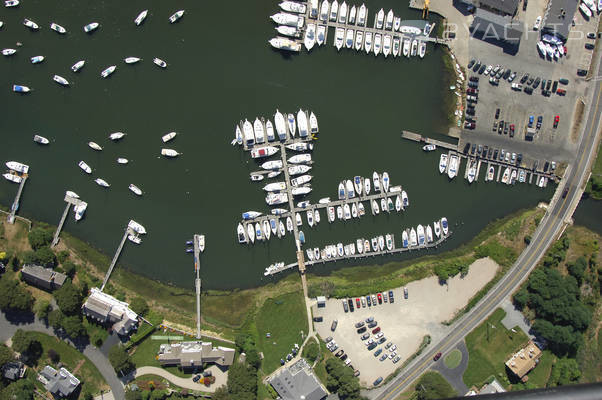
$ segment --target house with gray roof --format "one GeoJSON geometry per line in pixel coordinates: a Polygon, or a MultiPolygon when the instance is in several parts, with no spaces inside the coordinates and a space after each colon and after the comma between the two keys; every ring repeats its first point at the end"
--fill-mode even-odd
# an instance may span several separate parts
{"type": "Polygon", "coordinates": [[[65,368],[62,368],[58,371],[50,366],[45,366],[38,375],[38,380],[44,385],[45,389],[52,393],[54,397],[58,398],[69,397],[77,388],[80,384],[79,380],[65,368]]]}
{"type": "Polygon", "coordinates": [[[131,331],[137,327],[138,317],[136,313],[129,308],[129,304],[118,300],[112,296],[102,292],[97,288],[92,288],[90,295],[82,307],[83,314],[101,323],[109,323],[113,324],[113,330],[120,335],[128,335],[131,331]]]}
{"type": "Polygon", "coordinates": [[[220,346],[214,348],[212,342],[205,342],[195,341],[193,342],[185,342],[165,344],[161,344],[158,355],[158,360],[162,366],[178,366],[187,369],[200,367],[205,363],[213,363],[220,366],[231,366],[234,360],[235,350],[233,349],[220,346]]]}
{"type": "Polygon", "coordinates": [[[302,359],[289,367],[284,369],[277,375],[272,378],[269,382],[276,391],[281,399],[286,400],[322,400],[326,398],[328,394],[319,382],[305,361],[302,359]],[[301,367],[296,366],[301,363],[301,367]]]}
{"type": "Polygon", "coordinates": [[[38,265],[30,264],[25,264],[21,270],[21,276],[23,280],[29,284],[51,291],[61,288],[67,279],[67,276],[61,273],[57,272],[50,268],[46,268],[38,265]]]}
{"type": "Polygon", "coordinates": [[[3,378],[13,381],[15,381],[21,378],[25,375],[26,369],[27,368],[22,362],[17,361],[13,362],[9,362],[1,366],[0,371],[3,378]]]}

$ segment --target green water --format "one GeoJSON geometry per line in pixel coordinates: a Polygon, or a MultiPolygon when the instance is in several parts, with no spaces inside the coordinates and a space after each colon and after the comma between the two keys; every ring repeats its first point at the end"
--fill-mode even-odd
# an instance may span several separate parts
{"type": "MultiPolygon", "coordinates": [[[[57,224],[64,207],[64,190],[75,190],[89,205],[85,219],[76,224],[71,214],[64,228],[112,256],[129,218],[142,223],[149,233],[140,246],[127,242],[119,266],[173,284],[192,287],[193,263],[183,244],[195,233],[205,233],[208,245],[202,257],[202,279],[205,288],[251,287],[263,283],[263,269],[274,261],[295,261],[293,236],[253,246],[239,246],[234,232],[242,210],[267,210],[261,186],[250,182],[248,173],[258,168],[242,150],[230,146],[235,124],[242,118],[270,117],[278,107],[284,113],[309,108],[317,114],[321,131],[314,153],[312,201],[327,196],[335,198],[338,181],[358,175],[370,176],[374,170],[388,171],[393,185],[402,184],[410,197],[411,208],[403,214],[367,216],[361,220],[329,225],[325,214],[318,229],[303,228],[310,247],[392,232],[399,238],[401,229],[447,216],[454,234],[438,251],[452,249],[471,238],[493,219],[549,198],[552,191],[525,186],[509,187],[481,182],[471,185],[459,178],[451,182],[437,172],[438,153],[424,154],[416,144],[399,139],[402,128],[431,136],[444,130],[445,116],[441,114],[441,95],[449,93],[442,85],[442,51],[429,46],[425,60],[387,59],[346,51],[337,52],[332,45],[333,31],[329,33],[328,45],[300,55],[287,56],[270,49],[266,41],[275,34],[269,15],[278,12],[277,1],[249,2],[40,1],[24,0],[18,9],[1,9],[0,47],[4,48],[23,43],[15,57],[0,57],[1,161],[16,160],[29,164],[32,170],[21,201],[20,215],[57,224]],[[159,159],[162,134],[174,130],[180,134],[168,146],[185,154],[175,160],[159,159]],[[27,96],[14,95],[9,88],[15,83],[31,86],[35,91],[27,96]],[[139,10],[151,8],[144,26],[137,28],[132,22],[139,10]],[[179,24],[169,25],[166,17],[184,7],[187,13],[179,24]],[[62,37],[48,29],[51,19],[66,27],[70,33],[62,37]],[[39,32],[30,32],[20,23],[25,16],[43,27],[39,32]],[[101,22],[101,28],[90,36],[83,33],[82,26],[92,21],[101,22]],[[53,142],[45,148],[31,142],[34,132],[49,138],[53,142]],[[100,71],[113,63],[119,67],[110,79],[100,79],[100,71]],[[70,88],[59,87],[51,78],[58,73],[73,83],[70,88]],[[116,144],[108,140],[109,132],[126,131],[128,136],[116,144]],[[76,166],[83,159],[95,170],[90,178],[76,166]],[[168,70],[160,70],[151,61],[156,56],[169,62],[168,70]],[[146,193],[139,199],[126,188],[133,182],[146,193]],[[121,60],[131,55],[145,59],[137,65],[125,65],[121,60]],[[82,58],[87,65],[76,75],[68,68],[82,58]],[[113,185],[108,190],[95,185],[93,179],[100,176],[113,185]],[[46,55],[44,63],[32,66],[30,56],[46,55]],[[96,153],[86,145],[91,139],[105,148],[96,153]],[[115,161],[120,155],[131,160],[128,166],[119,166],[115,161]]],[[[369,21],[380,7],[391,8],[407,19],[419,16],[406,7],[406,2],[370,1],[369,21]]],[[[0,186],[0,203],[9,206],[18,187],[2,179],[0,186]]],[[[424,254],[415,251],[411,255],[371,259],[372,264],[424,254]]],[[[344,262],[316,268],[323,272],[351,264],[344,262]]]]}

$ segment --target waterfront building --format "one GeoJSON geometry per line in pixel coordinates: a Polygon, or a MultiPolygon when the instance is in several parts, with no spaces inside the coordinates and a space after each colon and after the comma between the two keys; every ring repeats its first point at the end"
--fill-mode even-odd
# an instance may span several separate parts
{"type": "Polygon", "coordinates": [[[514,20],[508,16],[502,16],[479,8],[476,12],[470,29],[473,37],[502,46],[510,45],[517,51],[520,44],[523,28],[521,21],[514,20]]]}
{"type": "Polygon", "coordinates": [[[29,284],[51,291],[61,288],[68,277],[61,273],[55,271],[50,268],[45,268],[41,266],[32,264],[25,264],[21,271],[21,276],[23,280],[29,284]]]}
{"type": "Polygon", "coordinates": [[[192,369],[202,367],[203,363],[213,363],[220,366],[231,366],[234,360],[235,350],[233,349],[220,346],[214,348],[211,342],[205,342],[196,341],[192,342],[185,342],[165,344],[161,344],[158,353],[158,360],[162,366],[178,366],[184,369],[192,369]]]}
{"type": "Polygon", "coordinates": [[[92,288],[90,295],[82,307],[82,310],[85,315],[103,324],[108,323],[113,324],[113,330],[120,335],[128,335],[137,326],[138,320],[137,314],[129,308],[129,304],[125,302],[120,301],[113,297],[107,294],[102,292],[97,288],[92,288]]]}
{"type": "Polygon", "coordinates": [[[504,16],[515,16],[518,8],[518,4],[520,0],[458,0],[462,3],[476,7],[497,14],[504,16]]]}
{"type": "Polygon", "coordinates": [[[38,375],[38,380],[44,384],[45,389],[52,393],[55,398],[65,398],[70,396],[77,388],[80,384],[80,382],[73,374],[63,367],[58,371],[50,366],[46,366],[38,375]]]}
{"type": "Polygon", "coordinates": [[[575,13],[579,4],[579,0],[551,0],[548,5],[546,16],[543,27],[541,30],[543,34],[550,34],[565,42],[567,42],[575,13]]]}

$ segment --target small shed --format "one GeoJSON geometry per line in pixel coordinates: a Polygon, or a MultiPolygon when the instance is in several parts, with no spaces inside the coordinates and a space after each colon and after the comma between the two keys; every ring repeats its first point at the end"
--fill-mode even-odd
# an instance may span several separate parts
{"type": "Polygon", "coordinates": [[[326,297],[324,296],[317,296],[317,306],[320,307],[326,307],[326,297]]]}

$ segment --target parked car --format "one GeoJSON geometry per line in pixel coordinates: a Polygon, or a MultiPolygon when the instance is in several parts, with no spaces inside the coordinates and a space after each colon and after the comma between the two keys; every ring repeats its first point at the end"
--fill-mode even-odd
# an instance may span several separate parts
{"type": "Polygon", "coordinates": [[[512,72],[508,78],[508,82],[512,83],[513,82],[517,75],[517,73],[516,72],[512,72]]]}
{"type": "Polygon", "coordinates": [[[380,377],[378,378],[373,382],[373,386],[377,386],[384,380],[382,379],[384,378],[380,377]]]}
{"type": "Polygon", "coordinates": [[[585,43],[585,49],[592,50],[595,48],[595,45],[591,43],[585,43]]]}
{"type": "Polygon", "coordinates": [[[472,69],[473,69],[474,72],[476,72],[481,68],[482,64],[480,60],[478,61],[477,61],[475,65],[474,65],[472,69]]]}
{"type": "Polygon", "coordinates": [[[344,350],[342,349],[340,349],[335,355],[335,357],[340,357],[344,354],[344,350]]]}
{"type": "Polygon", "coordinates": [[[479,74],[483,74],[486,70],[486,66],[484,65],[482,65],[478,71],[479,74]]]}
{"type": "Polygon", "coordinates": [[[366,346],[370,346],[370,345],[375,343],[375,342],[374,338],[369,338],[369,339],[364,342],[364,343],[366,346]]]}
{"type": "MultiPolygon", "coordinates": [[[[339,358],[343,361],[347,360],[348,359],[348,355],[346,354],[344,354],[339,358]]],[[[349,362],[350,364],[350,359],[349,362]]],[[[348,364],[347,362],[346,364],[348,364]]]]}
{"type": "Polygon", "coordinates": [[[497,129],[498,125],[497,121],[494,121],[493,126],[492,132],[493,130],[493,132],[497,132],[497,129]]]}
{"type": "Polygon", "coordinates": [[[370,296],[368,296],[370,295],[366,296],[366,301],[368,305],[369,306],[373,305],[372,304],[370,296]]]}
{"type": "Polygon", "coordinates": [[[327,344],[330,343],[333,339],[332,337],[328,337],[325,339],[325,343],[327,344]]]}
{"type": "Polygon", "coordinates": [[[379,357],[379,361],[383,362],[384,361],[387,359],[387,354],[382,354],[380,358],[379,357]]]}
{"type": "Polygon", "coordinates": [[[377,347],[377,344],[376,343],[372,343],[366,348],[370,351],[377,347]]]}
{"type": "Polygon", "coordinates": [[[520,83],[523,84],[529,79],[529,74],[527,73],[520,79],[520,83]]]}
{"type": "Polygon", "coordinates": [[[359,298],[356,298],[356,306],[358,309],[361,308],[361,303],[359,298]]]}
{"type": "Polygon", "coordinates": [[[394,294],[392,290],[391,291],[390,289],[389,294],[390,303],[394,303],[394,294]]]}
{"type": "Polygon", "coordinates": [[[332,324],[331,325],[331,331],[333,331],[333,333],[336,329],[338,322],[338,320],[333,320],[332,324]]]}
{"type": "Polygon", "coordinates": [[[354,312],[354,308],[353,301],[352,299],[348,299],[347,301],[348,303],[350,312],[354,312]]]}
{"type": "Polygon", "coordinates": [[[478,80],[480,79],[476,76],[471,76],[470,78],[469,76],[469,81],[476,82],[480,81],[478,80]]]}
{"type": "Polygon", "coordinates": [[[514,137],[515,131],[515,124],[511,124],[510,127],[510,137],[514,137]]]}
{"type": "Polygon", "coordinates": [[[314,317],[313,320],[315,322],[321,322],[323,321],[323,317],[321,316],[316,316],[318,317],[314,317]]]}
{"type": "Polygon", "coordinates": [[[367,328],[364,326],[358,329],[357,330],[356,332],[359,334],[366,332],[367,328]]]}
{"type": "Polygon", "coordinates": [[[376,333],[375,337],[378,339],[383,337],[384,335],[384,333],[380,331],[376,333]]]}
{"type": "Polygon", "coordinates": [[[387,349],[389,349],[393,344],[394,343],[390,342],[386,344],[385,347],[387,349]]]}
{"type": "Polygon", "coordinates": [[[471,59],[468,64],[467,67],[469,69],[470,69],[476,64],[476,60],[475,59],[471,59]]]}
{"type": "Polygon", "coordinates": [[[533,30],[537,31],[540,27],[542,19],[542,16],[538,16],[535,21],[534,25],[533,26],[533,30]]]}
{"type": "Polygon", "coordinates": [[[394,351],[389,354],[389,358],[393,359],[396,355],[397,355],[395,351],[394,351]]]}
{"type": "Polygon", "coordinates": [[[368,328],[373,328],[377,326],[377,321],[373,321],[368,324],[368,328]]]}
{"type": "Polygon", "coordinates": [[[541,81],[542,80],[538,77],[537,77],[534,82],[532,86],[535,90],[538,87],[541,81]]]}
{"type": "Polygon", "coordinates": [[[596,39],[596,34],[593,32],[589,32],[587,35],[588,38],[591,39],[596,39]]]}
{"type": "Polygon", "coordinates": [[[403,289],[404,297],[406,299],[408,299],[408,290],[405,286],[403,289]]]}
{"type": "Polygon", "coordinates": [[[360,328],[364,326],[364,322],[362,321],[360,321],[355,324],[355,328],[360,328]]]}
{"type": "Polygon", "coordinates": [[[378,348],[380,349],[377,349],[374,353],[374,357],[378,357],[382,352],[382,349],[378,348]]]}
{"type": "Polygon", "coordinates": [[[443,353],[439,352],[434,356],[433,360],[436,361],[438,361],[442,355],[442,354],[443,353]]]}
{"type": "Polygon", "coordinates": [[[372,330],[372,334],[376,334],[380,332],[381,328],[380,327],[376,327],[376,328],[372,330]]]}
{"type": "Polygon", "coordinates": [[[509,69],[507,69],[502,76],[504,80],[509,80],[509,78],[512,73],[513,72],[509,69]]]}
{"type": "Polygon", "coordinates": [[[550,80],[548,80],[546,84],[546,91],[549,91],[550,90],[552,85],[552,81],[550,80]]]}
{"type": "Polygon", "coordinates": [[[364,307],[365,309],[366,305],[366,300],[363,296],[361,299],[362,307],[364,307]]]}
{"type": "Polygon", "coordinates": [[[377,303],[376,296],[374,295],[370,296],[372,297],[372,301],[373,305],[376,305],[377,303]]]}
{"type": "Polygon", "coordinates": [[[533,91],[532,87],[528,86],[526,86],[523,91],[528,94],[530,95],[534,92],[533,91]]]}
{"type": "Polygon", "coordinates": [[[498,149],[495,149],[493,155],[493,159],[496,160],[498,156],[498,151],[499,153],[498,149]]]}
{"type": "Polygon", "coordinates": [[[371,316],[365,319],[366,324],[367,323],[370,323],[374,321],[374,317],[372,316],[371,316]]]}
{"type": "Polygon", "coordinates": [[[363,341],[367,340],[370,336],[370,333],[364,333],[361,337],[360,339],[363,341]]]}
{"type": "Polygon", "coordinates": [[[397,363],[400,359],[400,357],[399,356],[395,356],[397,357],[393,358],[392,362],[395,363],[397,363]]]}
{"type": "Polygon", "coordinates": [[[396,351],[397,347],[398,346],[395,345],[391,346],[390,351],[396,351]]]}
{"type": "Polygon", "coordinates": [[[342,300],[343,308],[344,308],[344,312],[347,313],[349,310],[348,304],[346,300],[342,300]]]}
{"type": "Polygon", "coordinates": [[[202,376],[200,374],[193,377],[193,382],[195,382],[195,383],[199,381],[200,380],[202,376]]]}
{"type": "Polygon", "coordinates": [[[559,115],[556,115],[554,118],[554,122],[553,127],[556,128],[557,128],[559,121],[559,115]]]}
{"type": "Polygon", "coordinates": [[[476,125],[475,123],[467,121],[465,121],[464,128],[467,129],[475,129],[476,125]]]}
{"type": "Polygon", "coordinates": [[[559,95],[565,96],[564,95],[566,94],[566,90],[559,88],[556,93],[559,95]]]}
{"type": "Polygon", "coordinates": [[[385,303],[388,302],[388,297],[386,292],[383,292],[382,294],[383,300],[385,303]]]}
{"type": "Polygon", "coordinates": [[[383,343],[387,340],[386,337],[382,336],[384,337],[378,338],[380,339],[376,342],[379,344],[382,344],[383,343]]]}
{"type": "Polygon", "coordinates": [[[531,127],[529,128],[533,127],[534,120],[534,116],[532,115],[530,115],[529,118],[528,127],[531,127]]]}
{"type": "Polygon", "coordinates": [[[378,293],[377,295],[379,305],[380,304],[382,304],[382,297],[381,293],[378,293]]]}

